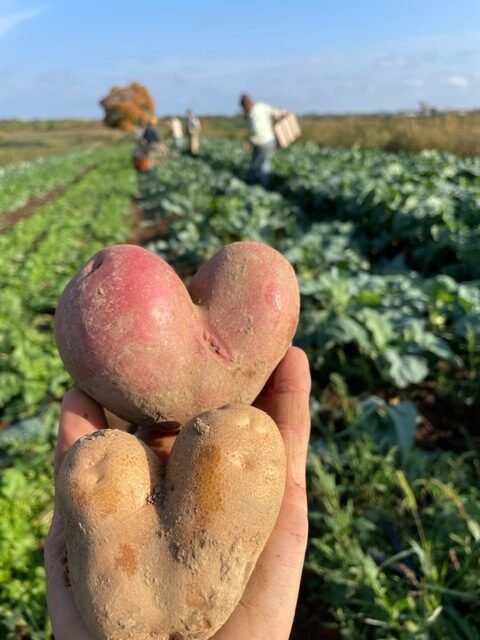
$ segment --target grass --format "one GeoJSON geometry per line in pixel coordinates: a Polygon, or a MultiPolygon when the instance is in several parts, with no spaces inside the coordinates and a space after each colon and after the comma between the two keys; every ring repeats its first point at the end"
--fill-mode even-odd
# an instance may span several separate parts
{"type": "Polygon", "coordinates": [[[348,411],[335,417],[344,421],[344,431],[340,432],[323,419],[313,434],[309,463],[310,537],[304,581],[305,601],[308,610],[330,612],[323,622],[337,630],[339,639],[351,640],[397,638],[403,640],[478,640],[478,617],[480,521],[478,471],[473,450],[452,457],[451,452],[426,452],[412,443],[386,442],[383,435],[389,427],[383,405],[366,402],[355,404],[354,398],[346,394],[349,400],[348,411]]]}
{"type": "Polygon", "coordinates": [[[480,154],[480,112],[464,114],[452,113],[413,117],[402,115],[370,116],[308,117],[300,119],[304,138],[312,140],[321,144],[347,146],[357,144],[363,147],[375,147],[390,151],[405,151],[416,152],[426,149],[438,149],[461,155],[471,156],[480,154]]]}
{"type": "MultiPolygon", "coordinates": [[[[416,152],[426,149],[437,149],[465,156],[480,155],[480,112],[461,113],[449,112],[449,113],[415,117],[403,115],[303,116],[299,118],[302,131],[301,141],[312,141],[323,145],[348,147],[357,144],[363,147],[378,148],[391,151],[407,151],[416,152]]],[[[223,137],[237,139],[247,138],[244,120],[240,116],[229,118],[221,116],[202,117],[204,133],[207,137],[223,137]]]]}

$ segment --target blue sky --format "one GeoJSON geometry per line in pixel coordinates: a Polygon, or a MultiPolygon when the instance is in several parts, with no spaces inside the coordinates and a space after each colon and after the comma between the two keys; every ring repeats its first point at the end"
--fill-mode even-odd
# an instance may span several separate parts
{"type": "Polygon", "coordinates": [[[249,91],[254,97],[301,113],[310,112],[329,113],[391,111],[416,108],[420,100],[441,108],[480,108],[480,0],[301,0],[287,2],[280,0],[229,2],[225,0],[168,1],[80,0],[0,0],[0,118],[101,117],[98,101],[113,86],[139,80],[150,89],[160,114],[181,113],[189,106],[201,113],[235,113],[240,92],[249,91]]]}

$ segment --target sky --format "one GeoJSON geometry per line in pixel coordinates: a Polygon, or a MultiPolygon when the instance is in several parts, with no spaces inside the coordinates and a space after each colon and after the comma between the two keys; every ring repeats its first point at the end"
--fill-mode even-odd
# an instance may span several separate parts
{"type": "Polygon", "coordinates": [[[103,115],[98,103],[113,85],[125,85],[134,80],[145,84],[155,100],[159,115],[182,113],[189,107],[201,114],[232,114],[238,112],[238,95],[247,91],[255,99],[300,113],[356,113],[415,110],[421,101],[438,108],[465,109],[480,108],[480,0],[255,0],[188,0],[164,1],[128,0],[0,0],[0,118],[98,118],[103,115]]]}

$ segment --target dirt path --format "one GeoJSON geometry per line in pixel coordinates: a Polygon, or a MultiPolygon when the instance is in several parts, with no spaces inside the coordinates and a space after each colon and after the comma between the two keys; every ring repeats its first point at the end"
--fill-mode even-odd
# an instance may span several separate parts
{"type": "Polygon", "coordinates": [[[54,187],[41,196],[31,198],[22,206],[14,210],[1,213],[0,220],[0,233],[3,233],[15,224],[20,220],[28,217],[33,214],[35,210],[53,200],[63,194],[69,187],[78,182],[97,166],[95,163],[84,168],[79,174],[75,175],[72,179],[60,186],[54,187]]]}
{"type": "Polygon", "coordinates": [[[132,228],[129,242],[143,246],[166,235],[169,227],[169,219],[165,217],[157,220],[148,220],[144,214],[142,207],[135,200],[132,205],[132,228]]]}

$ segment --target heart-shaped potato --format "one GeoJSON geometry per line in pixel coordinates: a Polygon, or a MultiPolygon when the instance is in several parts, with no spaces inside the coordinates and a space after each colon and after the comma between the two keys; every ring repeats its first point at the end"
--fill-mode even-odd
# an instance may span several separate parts
{"type": "Polygon", "coordinates": [[[299,313],[299,292],[294,269],[279,252],[263,244],[252,242],[239,242],[225,246],[195,274],[187,290],[172,268],[153,253],[134,245],[116,245],[100,251],[79,272],[67,286],[60,299],[55,318],[55,335],[59,351],[66,368],[81,389],[115,414],[134,424],[164,423],[165,430],[184,423],[199,413],[231,403],[251,404],[290,345],[297,326],[299,313]]]}
{"type": "Polygon", "coordinates": [[[82,438],[67,452],[57,479],[57,494],[64,525],[70,581],[76,603],[89,630],[98,640],[185,640],[210,638],[229,616],[239,601],[262,549],[273,528],[284,493],[286,466],[284,445],[277,427],[267,414],[253,407],[234,405],[202,414],[186,425],[177,438],[165,469],[152,451],[135,436],[116,430],[102,430],[82,438]]]}

